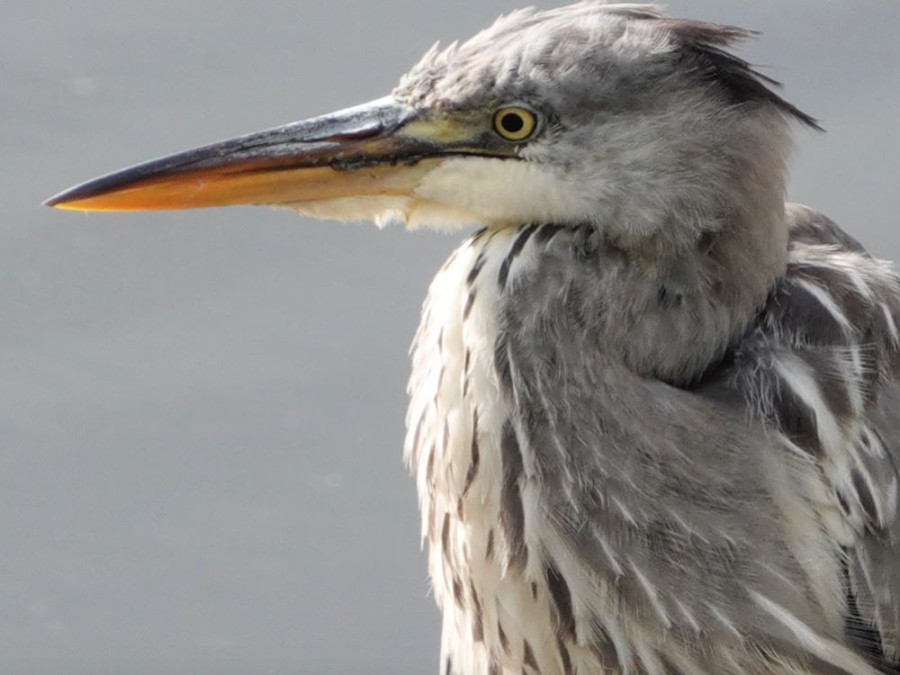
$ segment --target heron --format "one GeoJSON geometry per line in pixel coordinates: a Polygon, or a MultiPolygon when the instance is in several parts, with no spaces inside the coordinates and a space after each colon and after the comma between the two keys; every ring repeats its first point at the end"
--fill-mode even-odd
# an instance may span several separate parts
{"type": "Polygon", "coordinates": [[[753,34],[740,28],[669,17],[659,6],[588,1],[556,9],[515,11],[462,44],[432,48],[387,97],[365,105],[171,155],[89,181],[47,200],[52,207],[85,211],[162,210],[244,204],[278,205],[323,218],[472,231],[432,280],[413,347],[405,458],[416,481],[430,576],[443,620],[440,672],[446,675],[739,674],[799,675],[900,673],[900,522],[898,518],[900,277],[824,215],[784,200],[793,126],[819,127],[816,120],[783,98],[776,83],[734,53],[733,45],[753,34]]]}

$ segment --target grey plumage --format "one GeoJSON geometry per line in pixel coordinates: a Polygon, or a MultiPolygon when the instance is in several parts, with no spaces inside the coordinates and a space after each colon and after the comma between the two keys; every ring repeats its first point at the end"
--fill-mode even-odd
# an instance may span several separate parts
{"type": "Polygon", "coordinates": [[[516,228],[488,228],[464,243],[435,282],[415,346],[407,452],[418,479],[436,592],[445,614],[443,667],[449,673],[744,673],[893,673],[900,644],[900,562],[897,558],[896,390],[900,285],[895,274],[827,219],[802,207],[783,204],[787,120],[816,123],[768,88],[774,83],[720,49],[749,34],[738,29],[663,18],[654,7],[583,4],[555,11],[515,13],[466,45],[431,51],[394,94],[417,105],[457,110],[519,100],[548,109],[551,129],[521,153],[591,180],[590,208],[584,213],[547,217],[516,228]]]}
{"type": "MultiPolygon", "coordinates": [[[[895,555],[897,488],[894,448],[885,440],[896,435],[897,322],[900,318],[897,280],[880,262],[837,243],[833,223],[801,207],[790,206],[787,216],[792,235],[788,268],[746,330],[716,362],[687,385],[678,386],[638,375],[602,345],[603,277],[614,273],[622,254],[584,243],[597,233],[590,225],[524,228],[502,248],[510,250],[527,237],[535,256],[534,265],[500,299],[503,311],[491,367],[511,414],[492,450],[499,455],[498,485],[481,489],[499,489],[499,518],[490,535],[502,538],[506,551],[498,562],[507,577],[541,585],[557,633],[559,660],[552,666],[543,662],[536,672],[564,672],[572,651],[587,650],[614,672],[655,672],[655,658],[671,672],[869,672],[837,645],[846,643],[888,673],[896,649],[898,562],[895,555]],[[631,645],[609,621],[641,623],[648,643],[631,645]],[[773,611],[796,619],[822,641],[810,643],[773,617],[773,611]],[[835,300],[834,308],[798,289],[811,282],[835,300]],[[855,644],[846,631],[854,623],[867,628],[867,644],[855,644]],[[824,430],[824,412],[838,428],[840,444],[824,430]],[[808,384],[791,381],[791,373],[809,378],[808,384]],[[837,317],[853,318],[847,325],[832,326],[837,317]],[[804,400],[815,390],[823,400],[804,400]],[[611,602],[607,616],[596,609],[611,602]],[[537,502],[526,514],[525,500],[537,502]],[[572,603],[583,605],[577,619],[572,603]]],[[[469,502],[481,506],[484,495],[471,499],[473,479],[469,475],[457,506],[443,514],[442,536],[429,532],[434,564],[450,569],[452,599],[482,632],[484,598],[464,590],[470,561],[448,552],[451,527],[465,527],[469,502]]],[[[425,499],[432,499],[454,480],[450,459],[422,433],[419,419],[410,462],[429,466],[425,499]],[[434,467],[447,461],[447,474],[434,467]]],[[[415,374],[413,397],[435,395],[435,408],[422,416],[441,415],[440,391],[427,390],[415,374]]],[[[462,246],[477,251],[481,242],[504,235],[483,232],[462,246]]],[[[415,354],[424,349],[429,358],[435,347],[420,337],[415,354]]],[[[679,304],[660,299],[660,311],[679,311],[679,304]]],[[[492,658],[502,665],[512,656],[499,648],[492,658]]],[[[480,457],[469,465],[469,472],[480,472],[480,457]]],[[[487,446],[473,428],[473,445],[487,446]]],[[[500,287],[500,275],[484,282],[500,287]]],[[[510,614],[507,621],[514,625],[523,617],[510,614]]],[[[506,635],[515,629],[501,620],[506,635]]]]}

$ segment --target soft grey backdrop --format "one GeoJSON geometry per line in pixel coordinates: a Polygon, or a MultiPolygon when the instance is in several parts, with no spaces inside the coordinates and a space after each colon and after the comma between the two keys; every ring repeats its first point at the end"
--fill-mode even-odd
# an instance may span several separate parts
{"type": "MultiPolygon", "coordinates": [[[[419,547],[415,492],[401,462],[408,346],[429,279],[459,237],[310,222],[290,213],[248,208],[152,215],[83,215],[39,209],[40,200],[77,181],[164,153],[380,97],[434,40],[466,36],[518,2],[511,0],[154,1],[4,2],[0,38],[0,424],[0,672],[29,674],[436,673],[440,631],[419,547]]],[[[829,134],[800,133],[790,196],[827,212],[882,256],[900,258],[900,144],[897,129],[900,112],[900,1],[892,1],[676,0],[672,13],[759,28],[766,36],[743,52],[787,85],[787,97],[821,119],[829,134]]]]}

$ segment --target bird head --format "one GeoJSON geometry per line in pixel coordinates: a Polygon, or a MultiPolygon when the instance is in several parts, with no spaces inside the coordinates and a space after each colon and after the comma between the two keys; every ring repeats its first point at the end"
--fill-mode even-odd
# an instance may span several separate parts
{"type": "Polygon", "coordinates": [[[787,122],[792,118],[813,126],[815,122],[772,91],[773,82],[724,49],[750,33],[738,28],[667,18],[654,6],[590,1],[550,11],[523,10],[510,14],[464,44],[430,50],[388,97],[359,107],[209,145],[141,164],[79,185],[48,200],[49,206],[84,211],[164,210],[242,204],[265,204],[289,207],[316,216],[344,220],[404,221],[408,226],[446,227],[475,224],[497,227],[533,222],[591,223],[613,236],[639,239],[666,231],[670,239],[691,241],[733,217],[732,210],[781,209],[787,122]]]}

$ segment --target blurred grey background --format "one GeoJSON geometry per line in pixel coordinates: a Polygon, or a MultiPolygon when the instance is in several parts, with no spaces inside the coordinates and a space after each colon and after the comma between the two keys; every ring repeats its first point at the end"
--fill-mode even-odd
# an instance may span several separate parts
{"type": "MultiPolygon", "coordinates": [[[[0,323],[0,673],[31,674],[436,673],[440,629],[420,551],[414,486],[401,463],[408,349],[428,281],[460,237],[307,221],[291,213],[249,208],[149,215],[80,215],[39,208],[43,198],[78,181],[155,156],[380,97],[432,42],[467,36],[519,2],[508,0],[159,1],[83,0],[77,3],[5,1],[0,29],[0,323]]],[[[900,258],[900,40],[900,3],[896,0],[679,0],[668,3],[673,13],[760,29],[766,35],[742,53],[787,85],[787,98],[821,119],[828,135],[800,132],[790,197],[827,212],[882,257],[900,258]]]]}

